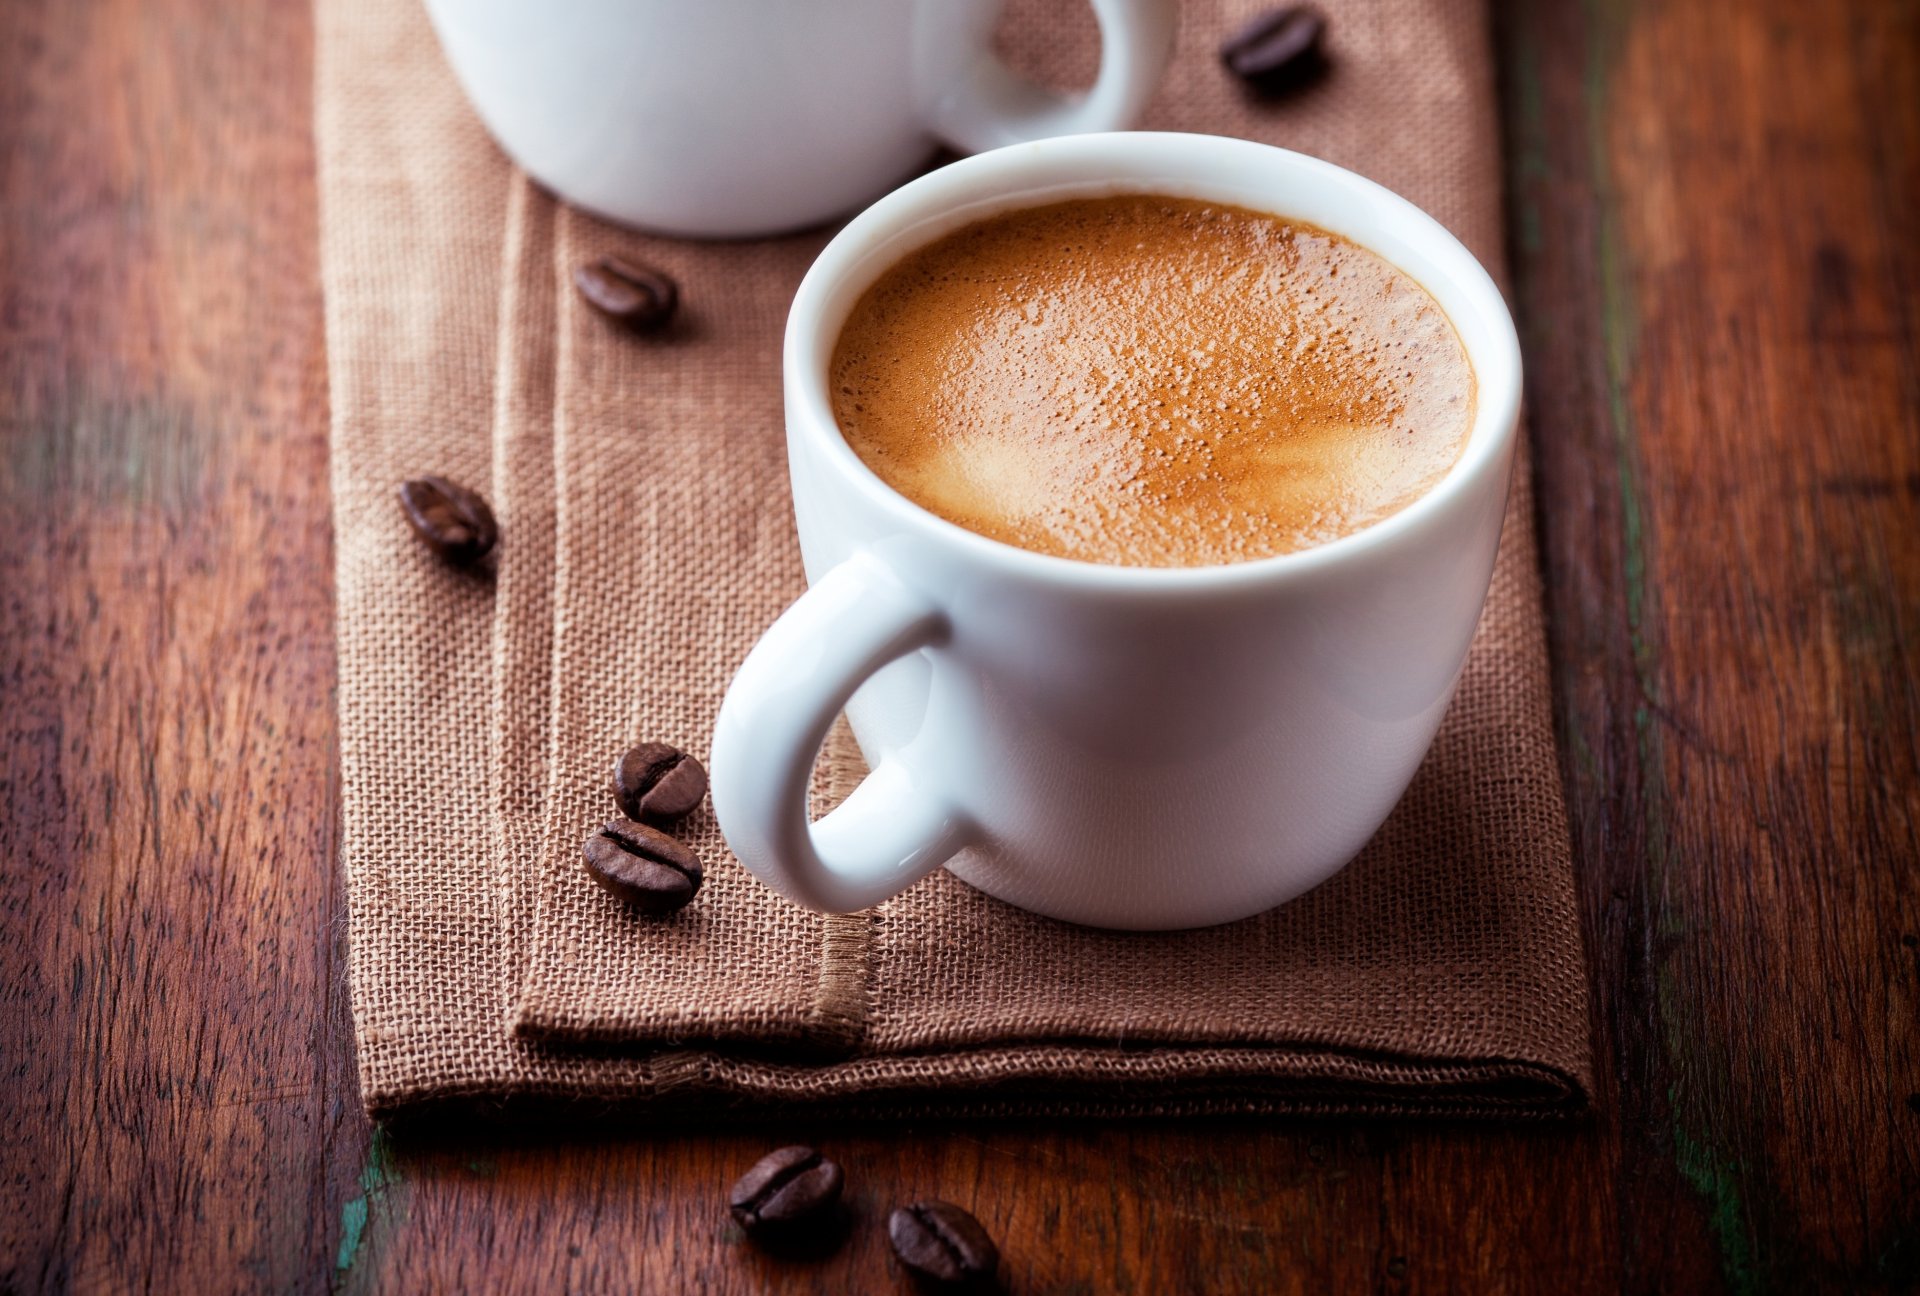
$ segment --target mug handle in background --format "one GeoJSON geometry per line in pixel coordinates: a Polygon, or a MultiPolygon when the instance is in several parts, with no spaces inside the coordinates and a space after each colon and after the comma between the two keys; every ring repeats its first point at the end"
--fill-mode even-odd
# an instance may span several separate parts
{"type": "Polygon", "coordinates": [[[835,913],[856,912],[897,894],[940,865],[968,841],[972,828],[960,813],[927,791],[896,758],[883,759],[842,804],[817,822],[809,822],[808,793],[814,759],[832,723],[859,685],[891,661],[947,638],[947,620],[930,602],[901,583],[878,557],[860,552],[826,574],[779,617],[745,658],[722,700],[710,755],[713,808],[727,843],[748,869],[773,889],[808,908],[835,913]]]}
{"type": "Polygon", "coordinates": [[[991,23],[998,5],[981,8],[987,25],[974,33],[979,51],[961,81],[931,106],[928,126],[948,144],[969,153],[1051,136],[1127,129],[1136,122],[1149,101],[1172,54],[1178,0],[1092,0],[1101,40],[1101,62],[1095,85],[1083,95],[1063,95],[1036,84],[1010,69],[990,51],[991,23]]]}

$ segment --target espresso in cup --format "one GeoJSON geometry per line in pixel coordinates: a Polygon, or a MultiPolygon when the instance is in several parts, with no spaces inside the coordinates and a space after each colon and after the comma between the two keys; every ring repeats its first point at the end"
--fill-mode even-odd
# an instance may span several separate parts
{"type": "Polygon", "coordinates": [[[746,656],[719,706],[709,761],[715,818],[742,865],[776,891],[810,908],[848,914],[888,900],[938,868],[1006,903],[1079,924],[1128,929],[1191,928],[1248,917],[1320,884],[1359,852],[1409,785],[1444,716],[1488,594],[1516,441],[1521,363],[1510,315],[1484,268],[1434,219],[1378,185],[1319,160],[1240,139],[1127,131],[1063,136],[961,159],[902,186],[851,221],[823,250],[797,290],[784,341],[783,376],[795,526],[810,585],[746,656]],[[809,815],[811,776],[823,738],[844,710],[872,773],[819,819],[809,815]]]}
{"type": "Polygon", "coordinates": [[[996,540],[1044,554],[1120,566],[1188,567],[1249,561],[1325,544],[1395,514],[1436,485],[1460,457],[1474,420],[1475,377],[1460,338],[1440,305],[1411,277],[1365,247],[1306,223],[1223,204],[1139,193],[1018,208],[969,225],[905,256],[860,297],[839,335],[829,370],[834,415],[851,448],[889,486],[941,518],[996,540]]]}

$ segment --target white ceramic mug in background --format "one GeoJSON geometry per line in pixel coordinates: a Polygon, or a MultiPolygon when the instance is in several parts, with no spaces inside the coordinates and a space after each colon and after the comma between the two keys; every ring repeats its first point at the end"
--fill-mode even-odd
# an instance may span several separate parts
{"type": "Polygon", "coordinates": [[[536,180],[577,205],[630,225],[691,237],[751,236],[799,228],[854,209],[898,182],[943,142],[965,153],[1050,135],[1122,129],[1138,119],[1172,50],[1176,0],[1091,0],[1100,30],[1102,61],[1095,85],[1084,96],[1061,96],[1020,78],[988,51],[1001,0],[487,0],[425,0],[439,40],[469,99],[505,151],[536,180]]]}
{"type": "Polygon", "coordinates": [[[1442,720],[1485,600],[1504,512],[1521,390],[1518,345],[1507,308],[1485,271],[1441,225],[1385,188],[1316,159],[1237,139],[1144,133],[1053,138],[968,158],[901,187],[852,221],[821,254],[797,292],[785,338],[784,379],[794,507],[810,588],[767,632],[738,671],[722,704],[711,754],[713,804],[730,847],[770,887],[817,910],[854,911],[890,897],[941,864],[972,885],[1013,904],[1078,923],[1136,929],[1208,925],[1261,912],[1320,883],[1356,854],[1403,794],[1442,720]],[[1377,525],[1316,548],[1237,565],[1182,569],[1103,566],[1024,551],[952,525],[896,494],[862,463],[836,429],[825,377],[838,332],[859,294],[907,251],[995,211],[1073,197],[1139,190],[1222,201],[1310,222],[1370,248],[1421,282],[1453,320],[1478,381],[1475,419],[1460,461],[1432,491],[1377,525]],[[841,806],[810,825],[806,790],[816,749],[843,703],[873,772],[841,806]]]}

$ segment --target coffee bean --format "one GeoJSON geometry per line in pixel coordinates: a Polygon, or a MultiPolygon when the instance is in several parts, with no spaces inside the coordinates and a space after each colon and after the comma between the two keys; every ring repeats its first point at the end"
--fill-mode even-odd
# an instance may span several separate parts
{"type": "Polygon", "coordinates": [[[729,1197],[729,1211],[742,1229],[757,1240],[783,1249],[802,1246],[814,1241],[832,1242],[838,1239],[839,1207],[844,1181],[842,1167],[808,1146],[787,1146],[766,1155],[735,1183],[729,1197]]]}
{"type": "Polygon", "coordinates": [[[980,1223],[966,1210],[945,1201],[929,1200],[898,1208],[889,1217],[888,1230],[893,1249],[904,1265],[930,1281],[951,1288],[983,1288],[994,1283],[999,1258],[997,1248],[980,1223]]]}
{"type": "Polygon", "coordinates": [[[675,313],[678,297],[677,285],[661,270],[616,256],[605,256],[576,268],[574,274],[575,287],[586,302],[604,316],[634,331],[652,331],[663,327],[675,313]]]}
{"type": "Polygon", "coordinates": [[[399,490],[399,498],[407,519],[418,535],[443,561],[465,567],[486,555],[498,541],[498,528],[493,514],[484,497],[443,477],[430,476],[404,481],[399,490]]]}
{"type": "Polygon", "coordinates": [[[605,825],[584,841],[583,851],[588,872],[599,885],[620,900],[648,914],[666,914],[684,907],[700,889],[704,870],[696,852],[654,827],[618,818],[605,825]]]}
{"type": "Polygon", "coordinates": [[[621,810],[631,820],[661,824],[685,815],[697,806],[707,790],[707,774],[699,761],[674,746],[657,743],[642,743],[628,750],[615,765],[611,781],[611,791],[621,810]]]}
{"type": "Polygon", "coordinates": [[[1327,22],[1317,10],[1306,6],[1291,6],[1271,10],[1256,16],[1221,44],[1219,54],[1226,67],[1258,94],[1269,95],[1279,94],[1309,82],[1326,68],[1322,45],[1327,22]]]}

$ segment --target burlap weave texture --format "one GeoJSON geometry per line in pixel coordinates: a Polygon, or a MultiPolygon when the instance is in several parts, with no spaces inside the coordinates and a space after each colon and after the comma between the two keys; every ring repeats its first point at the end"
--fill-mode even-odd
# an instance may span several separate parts
{"type": "MultiPolygon", "coordinates": [[[[627,742],[656,736],[704,750],[721,693],[747,647],[802,587],[785,477],[777,358],[787,301],[830,230],[746,243],[673,242],[620,230],[555,202],[506,163],[460,98],[417,5],[319,0],[318,108],[338,556],[341,735],[354,1011],[365,1100],[378,1112],[460,1095],[578,1097],[645,1104],[801,1103],[870,1111],[1311,1110],[1537,1112],[1575,1107],[1588,1086],[1585,980],[1552,737],[1528,476],[1523,456],[1487,612],[1451,714],[1410,795],[1363,857],[1328,885],[1273,913],[1211,931],[1133,937],[1069,927],[1008,908],[941,874],[868,914],[828,919],[787,906],[733,862],[704,810],[688,828],[710,865],[700,902],[665,924],[627,916],[583,876],[578,841],[609,812],[606,770],[627,742]],[[441,570],[412,542],[390,498],[397,481],[441,471],[489,493],[504,525],[496,566],[479,576],[441,570]],[[667,336],[640,341],[609,329],[570,290],[570,267],[608,250],[659,263],[683,284],[685,316],[667,336]]],[[[1392,186],[1435,214],[1491,265],[1499,261],[1499,169],[1484,12],[1475,0],[1346,3],[1332,9],[1335,73],[1317,88],[1270,107],[1245,99],[1212,59],[1217,38],[1253,6],[1222,0],[1185,6],[1177,59],[1145,125],[1262,138],[1332,159],[1392,186]]],[[[1003,33],[1015,60],[1061,82],[1085,81],[1095,58],[1092,25],[1077,5],[1014,4],[1003,33]]],[[[837,740],[822,759],[821,790],[837,794],[859,775],[849,744],[837,740]]]]}

